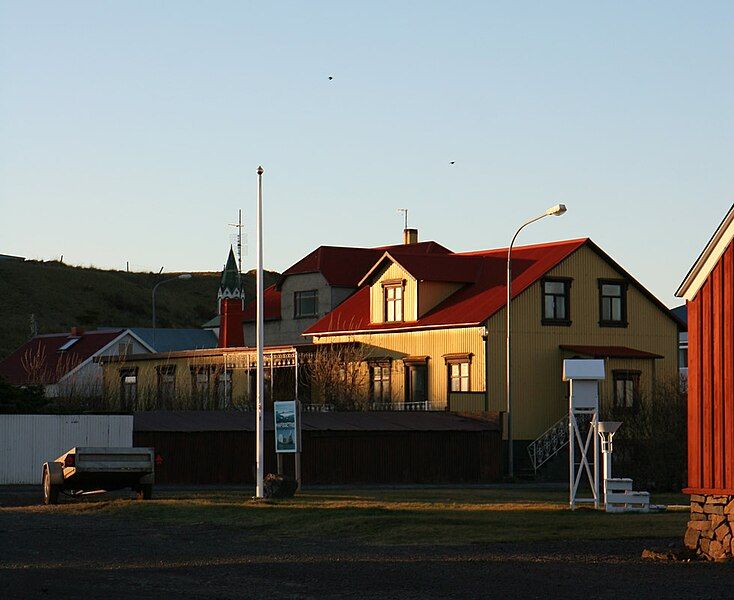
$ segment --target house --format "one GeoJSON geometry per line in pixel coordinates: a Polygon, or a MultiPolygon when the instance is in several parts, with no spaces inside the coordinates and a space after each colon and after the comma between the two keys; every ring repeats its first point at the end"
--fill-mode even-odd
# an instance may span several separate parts
{"type": "Polygon", "coordinates": [[[686,545],[711,559],[732,558],[731,536],[726,537],[721,526],[729,530],[729,525],[734,523],[731,509],[734,498],[734,204],[730,209],[677,290],[676,296],[686,299],[688,322],[688,488],[683,491],[690,494],[692,517],[685,536],[686,545]]]}
{"type": "Polygon", "coordinates": [[[37,335],[17,349],[0,363],[0,377],[14,385],[44,385],[47,397],[68,396],[96,397],[101,394],[102,384],[102,371],[94,359],[101,356],[136,354],[153,351],[153,348],[137,335],[129,330],[120,328],[87,331],[74,326],[69,333],[60,333],[37,335]]]}
{"type": "MultiPolygon", "coordinates": [[[[316,345],[355,342],[365,348],[365,384],[375,406],[396,405],[406,409],[426,408],[462,411],[505,411],[505,321],[507,248],[476,252],[400,255],[387,248],[358,282],[358,290],[303,333],[316,345]]],[[[567,395],[561,376],[562,359],[574,357],[604,358],[608,375],[600,390],[602,405],[633,409],[641,396],[649,394],[655,381],[677,377],[677,336],[680,323],[658,299],[590,239],[586,238],[514,248],[513,253],[513,420],[517,446],[524,447],[567,414],[567,395]]]]}
{"type": "Polygon", "coordinates": [[[678,358],[679,370],[682,380],[687,379],[688,369],[688,342],[687,319],[687,309],[686,305],[681,305],[670,310],[678,320],[685,325],[685,329],[681,329],[679,333],[679,343],[678,358]]]}
{"type": "MultiPolygon", "coordinates": [[[[362,278],[379,257],[388,251],[395,255],[428,256],[450,254],[450,250],[433,241],[419,242],[417,229],[405,229],[403,244],[373,248],[321,246],[284,271],[276,283],[264,290],[265,344],[274,346],[299,344],[303,342],[302,333],[324,316],[332,311],[356,291],[362,278]]],[[[255,333],[256,305],[254,299],[244,308],[244,345],[254,346],[256,341],[255,333]]],[[[204,326],[212,327],[211,323],[204,326]]]]}
{"type": "Polygon", "coordinates": [[[0,363],[0,377],[15,385],[43,385],[48,397],[67,396],[96,397],[102,394],[102,371],[98,363],[100,357],[141,355],[158,351],[166,353],[188,349],[217,347],[217,340],[210,331],[195,329],[105,328],[89,331],[74,326],[69,333],[37,335],[17,349],[0,363]]]}

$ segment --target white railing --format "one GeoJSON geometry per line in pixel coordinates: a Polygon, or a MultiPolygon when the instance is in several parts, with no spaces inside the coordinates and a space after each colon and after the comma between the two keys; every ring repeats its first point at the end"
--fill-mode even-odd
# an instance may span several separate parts
{"type": "Polygon", "coordinates": [[[302,411],[307,412],[333,412],[335,409],[334,405],[330,404],[303,404],[302,402],[301,407],[302,411]]]}
{"type": "Polygon", "coordinates": [[[373,403],[369,405],[369,410],[374,411],[430,411],[445,410],[445,406],[442,404],[435,403],[428,401],[421,402],[399,402],[373,403]]]}
{"type": "Polygon", "coordinates": [[[531,462],[535,471],[554,456],[568,444],[568,434],[569,416],[565,415],[560,420],[553,425],[527,447],[531,462]]]}

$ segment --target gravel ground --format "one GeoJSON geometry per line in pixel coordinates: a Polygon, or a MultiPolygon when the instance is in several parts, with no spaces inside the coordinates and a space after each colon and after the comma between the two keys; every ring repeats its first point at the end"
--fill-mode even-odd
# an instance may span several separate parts
{"type": "MultiPolygon", "coordinates": [[[[632,540],[471,544],[383,546],[351,544],[344,540],[314,539],[291,541],[262,539],[243,529],[196,524],[187,527],[157,526],[81,510],[72,512],[58,507],[35,507],[22,510],[0,508],[0,587],[2,598],[252,598],[567,598],[730,598],[734,587],[734,564],[649,562],[639,558],[643,548],[665,546],[666,541],[632,540]]],[[[0,494],[0,506],[35,504],[36,491],[9,496],[0,494]]]]}

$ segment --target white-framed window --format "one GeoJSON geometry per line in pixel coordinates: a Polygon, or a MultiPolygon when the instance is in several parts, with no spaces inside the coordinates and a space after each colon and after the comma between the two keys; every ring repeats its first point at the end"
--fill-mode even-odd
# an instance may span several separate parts
{"type": "Polygon", "coordinates": [[[403,301],[404,293],[404,288],[403,284],[390,284],[384,286],[384,313],[386,322],[399,322],[404,320],[404,305],[403,301]]]}
{"type": "Polygon", "coordinates": [[[453,392],[463,392],[470,391],[470,363],[466,361],[464,362],[453,362],[448,364],[449,374],[449,389],[453,392]]]}
{"type": "Polygon", "coordinates": [[[370,366],[371,396],[372,402],[379,403],[391,402],[390,363],[376,363],[370,366]]]}

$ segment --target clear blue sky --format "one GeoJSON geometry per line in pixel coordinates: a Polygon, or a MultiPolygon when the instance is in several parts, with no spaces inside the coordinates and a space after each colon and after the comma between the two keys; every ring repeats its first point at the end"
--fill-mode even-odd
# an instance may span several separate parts
{"type": "Polygon", "coordinates": [[[669,305],[673,292],[734,198],[734,2],[330,2],[1,2],[0,7],[0,252],[102,267],[179,270],[212,270],[222,268],[238,207],[244,210],[249,240],[248,269],[254,265],[255,167],[265,167],[265,267],[281,270],[320,244],[371,246],[400,241],[402,222],[395,209],[407,206],[422,239],[434,239],[457,251],[504,246],[518,224],[558,201],[568,204],[568,215],[532,226],[520,238],[526,243],[589,235],[669,305]]]}

